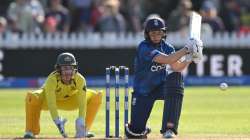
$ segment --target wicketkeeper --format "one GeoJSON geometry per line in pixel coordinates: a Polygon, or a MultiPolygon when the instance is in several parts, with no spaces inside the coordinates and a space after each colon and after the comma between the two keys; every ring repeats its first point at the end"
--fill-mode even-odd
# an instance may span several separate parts
{"type": "Polygon", "coordinates": [[[185,46],[176,52],[173,46],[165,41],[166,35],[166,27],[164,21],[158,16],[151,16],[146,20],[145,24],[144,35],[145,39],[139,45],[137,49],[134,67],[135,65],[134,91],[132,95],[131,104],[131,115],[130,124],[127,124],[126,129],[126,136],[129,138],[133,138],[137,139],[142,138],[147,138],[147,135],[150,131],[150,129],[146,127],[146,124],[150,115],[153,105],[156,100],[164,100],[164,104],[162,124],[161,133],[164,138],[173,138],[177,133],[178,125],[182,107],[184,88],[183,77],[181,73],[192,61],[199,62],[202,58],[202,41],[195,39],[189,39],[185,46]],[[183,56],[183,60],[181,59],[183,56]]]}
{"type": "Polygon", "coordinates": [[[55,70],[48,77],[41,89],[30,92],[28,92],[25,101],[26,105],[26,129],[25,133],[24,138],[33,138],[40,133],[40,128],[40,123],[39,123],[41,110],[49,110],[52,118],[60,133],[63,137],[67,137],[67,134],[65,128],[66,119],[64,119],[60,116],[58,111],[59,109],[71,111],[72,110],[79,109],[79,114],[75,121],[76,134],[75,135],[76,138],[82,138],[87,136],[91,137],[91,133],[88,133],[95,117],[101,104],[102,98],[102,93],[92,90],[86,89],[86,83],[85,79],[77,70],[77,63],[75,58],[73,54],[69,53],[63,53],[58,56],[55,66],[55,70]]]}

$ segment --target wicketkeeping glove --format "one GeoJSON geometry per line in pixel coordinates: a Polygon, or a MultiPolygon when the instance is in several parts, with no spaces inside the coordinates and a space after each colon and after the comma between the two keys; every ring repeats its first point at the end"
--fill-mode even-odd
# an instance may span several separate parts
{"type": "Polygon", "coordinates": [[[79,117],[79,118],[76,119],[75,123],[76,133],[75,138],[82,138],[86,137],[86,131],[85,120],[84,119],[79,117]]]}
{"type": "Polygon", "coordinates": [[[65,128],[64,128],[66,121],[67,123],[67,119],[64,119],[60,117],[58,117],[58,118],[54,120],[54,122],[56,125],[61,135],[65,138],[67,138],[67,133],[66,135],[65,128]]]}

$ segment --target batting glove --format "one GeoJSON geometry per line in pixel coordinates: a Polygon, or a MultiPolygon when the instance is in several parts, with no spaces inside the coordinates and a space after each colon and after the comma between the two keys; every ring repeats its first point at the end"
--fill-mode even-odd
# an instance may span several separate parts
{"type": "Polygon", "coordinates": [[[195,46],[195,43],[193,39],[189,39],[186,43],[184,47],[186,48],[188,53],[192,53],[196,50],[193,49],[195,49],[194,44],[195,46]]]}
{"type": "Polygon", "coordinates": [[[197,64],[198,63],[202,61],[203,57],[203,55],[198,55],[200,56],[193,57],[193,62],[197,64]]]}
{"type": "Polygon", "coordinates": [[[182,60],[186,62],[192,62],[193,61],[193,57],[192,54],[188,53],[190,54],[186,54],[183,58],[182,60]]]}
{"type": "Polygon", "coordinates": [[[186,49],[187,47],[188,52],[194,54],[192,53],[197,53],[200,46],[201,48],[203,46],[203,42],[199,39],[191,38],[186,42],[185,47],[186,49]]]}
{"type": "Polygon", "coordinates": [[[84,119],[79,117],[79,118],[76,119],[75,123],[76,133],[75,138],[82,138],[86,137],[86,128],[84,119]]]}
{"type": "Polygon", "coordinates": [[[61,135],[65,138],[67,138],[67,133],[66,135],[65,128],[64,128],[66,121],[67,123],[67,119],[64,119],[60,117],[58,117],[58,118],[54,120],[54,122],[56,125],[61,135]]]}
{"type": "Polygon", "coordinates": [[[203,56],[203,42],[201,40],[197,40],[196,38],[195,44],[196,48],[192,55],[193,59],[194,62],[197,63],[198,63],[202,60],[203,56]]]}

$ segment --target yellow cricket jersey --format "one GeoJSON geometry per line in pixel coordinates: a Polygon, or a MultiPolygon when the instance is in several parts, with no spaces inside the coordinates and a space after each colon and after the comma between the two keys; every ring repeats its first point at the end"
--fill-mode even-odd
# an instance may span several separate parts
{"type": "Polygon", "coordinates": [[[85,119],[86,113],[86,82],[84,77],[79,73],[74,74],[71,84],[67,85],[63,84],[61,80],[60,74],[58,72],[54,71],[49,75],[42,88],[44,91],[43,93],[47,101],[48,110],[49,110],[54,121],[59,115],[58,116],[57,105],[56,101],[62,101],[66,100],[72,96],[77,96],[77,100],[79,107],[79,117],[83,117],[83,119],[85,119]]]}

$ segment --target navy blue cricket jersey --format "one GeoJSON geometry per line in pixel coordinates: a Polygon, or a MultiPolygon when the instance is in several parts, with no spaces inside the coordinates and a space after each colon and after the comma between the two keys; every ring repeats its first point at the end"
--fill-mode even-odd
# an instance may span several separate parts
{"type": "Polygon", "coordinates": [[[164,81],[165,81],[167,75],[172,72],[172,71],[169,65],[165,64],[160,64],[153,61],[154,57],[163,53],[167,55],[168,55],[175,52],[175,50],[173,46],[167,43],[162,40],[159,46],[153,46],[153,44],[148,41],[144,40],[139,45],[137,49],[136,55],[134,63],[135,72],[134,83],[133,88],[134,86],[134,91],[138,94],[145,95],[149,94],[152,90],[158,86],[164,81]]]}

